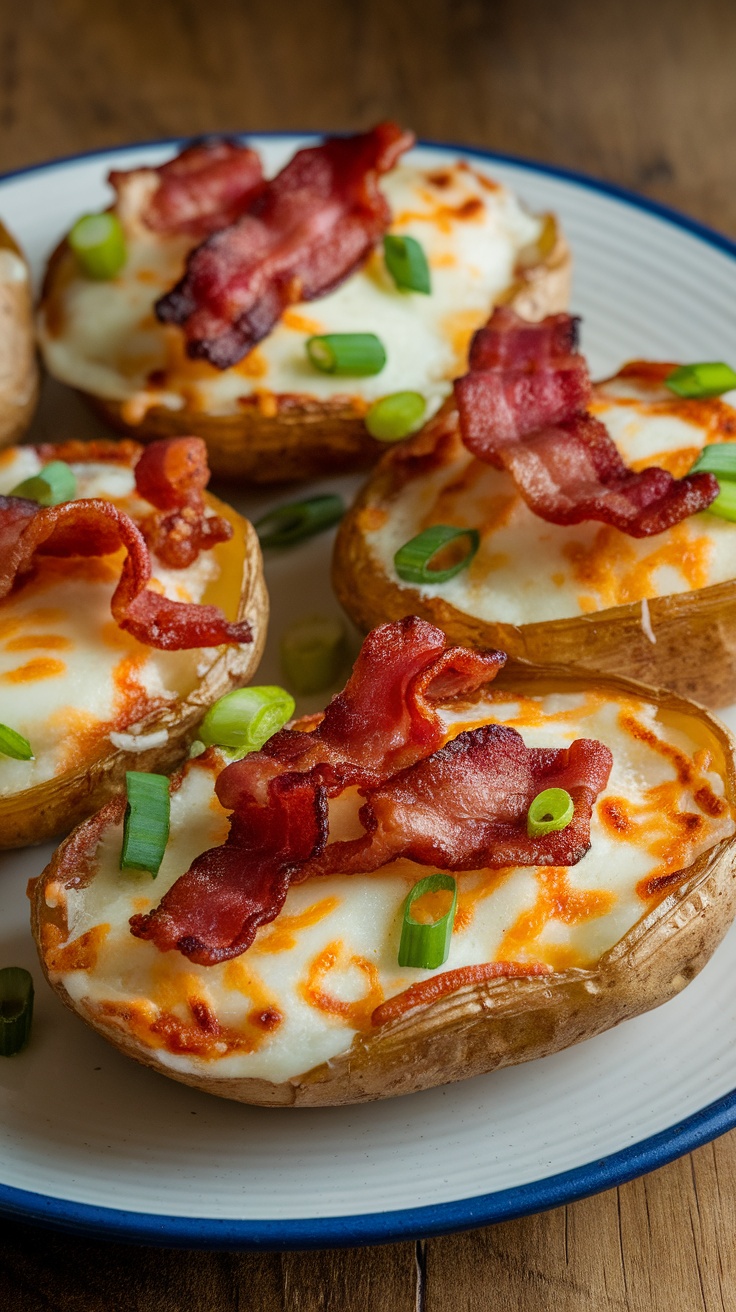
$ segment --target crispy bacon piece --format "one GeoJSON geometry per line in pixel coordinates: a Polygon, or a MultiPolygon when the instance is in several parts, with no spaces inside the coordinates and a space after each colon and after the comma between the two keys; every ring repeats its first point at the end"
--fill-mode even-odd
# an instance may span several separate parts
{"type": "Polygon", "coordinates": [[[132,934],[154,942],[162,951],[176,949],[203,966],[241,954],[252,942],[258,927],[279,914],[289,885],[318,874],[368,872],[402,855],[421,864],[457,870],[506,865],[574,864],[587,852],[592,805],[609,778],[612,754],[600,743],[581,739],[564,749],[527,749],[518,733],[505,725],[489,725],[466,732],[441,748],[444,733],[436,702],[472,692],[494,676],[504,658],[499,653],[447,648],[442,632],[412,616],[369,634],[345,692],[331,702],[322,721],[312,733],[282,731],[261,751],[225,768],[215,786],[220,802],[234,811],[226,843],[201,855],[151,912],[131,918],[132,934]],[[533,797],[545,787],[566,787],[575,801],[575,816],[569,828],[533,841],[526,833],[526,814],[533,797]],[[362,839],[329,844],[328,800],[356,784],[365,800],[359,814],[366,832],[362,839]]]}
{"type": "Polygon", "coordinates": [[[578,739],[567,749],[529,749],[517,731],[507,725],[489,724],[462,733],[438,751],[370,791],[359,816],[367,832],[365,839],[334,843],[309,863],[301,878],[312,874],[368,872],[400,857],[451,871],[521,865],[569,866],[577,863],[590,847],[590,821],[595,800],[608,781],[613,760],[609,749],[596,740],[578,739]],[[534,797],[548,787],[568,790],[575,804],[573,819],[566,829],[532,839],[527,833],[527,812],[534,797]]]}
{"type": "Polygon", "coordinates": [[[436,708],[438,702],[452,696],[469,695],[494,678],[507,659],[503,653],[447,647],[444,632],[414,615],[375,629],[367,636],[345,689],[333,698],[317,728],[311,733],[285,729],[273,736],[260,751],[231,764],[218,778],[216,792],[224,808],[237,811],[245,798],[265,801],[267,782],[285,769],[303,771],[325,765],[332,767],[329,783],[332,796],[350,783],[381,781],[402,767],[431,754],[443,741],[444,729],[436,708]]]}
{"type": "Polygon", "coordinates": [[[319,146],[299,151],[276,177],[267,183],[235,224],[216,233],[188,256],[185,277],[155,305],[159,321],[183,326],[189,356],[205,359],[222,370],[234,364],[268,334],[290,303],[312,300],[333,290],[361,265],[390,223],[390,211],[377,181],[413,143],[413,135],[387,121],[365,134],[327,139],[319,146]]]}
{"type": "Polygon", "coordinates": [[[20,498],[0,497],[0,601],[8,594],[16,579],[30,568],[36,553],[58,556],[111,554],[123,547],[127,552],[120,578],[111,601],[111,611],[118,625],[149,646],[167,651],[253,641],[250,626],[246,621],[231,624],[217,607],[172,601],[146,588],[151,576],[151,562],[145,539],[130,517],[109,502],[96,499],[77,500],[46,508],[20,498]]]}
{"type": "Polygon", "coordinates": [[[111,172],[108,180],[120,196],[131,194],[139,182],[151,181],[154,185],[140,188],[142,207],[138,216],[147,227],[162,234],[189,234],[200,239],[234,222],[264,186],[262,168],[258,153],[235,140],[213,137],[192,144],[158,168],[111,172]]]}
{"type": "Polygon", "coordinates": [[[454,384],[463,443],[478,459],[510,473],[520,493],[535,514],[552,523],[567,525],[593,520],[607,523],[635,538],[658,534],[690,515],[706,508],[718,494],[718,482],[712,474],[696,473],[676,481],[669,472],[653,466],[636,473],[626,465],[603,423],[585,411],[592,391],[584,358],[576,353],[576,321],[565,315],[550,316],[539,324],[527,324],[506,307],[495,310],[488,326],[477,333],[470,350],[470,372],[454,384]]]}
{"type": "Polygon", "coordinates": [[[146,518],[140,526],[150,548],[164,565],[170,568],[186,568],[196,560],[200,552],[230,539],[233,531],[231,525],[220,516],[206,514],[203,493],[210,477],[206,445],[202,439],[194,436],[157,440],[146,448],[135,466],[136,489],[139,495],[157,508],[158,513],[146,518]]]}

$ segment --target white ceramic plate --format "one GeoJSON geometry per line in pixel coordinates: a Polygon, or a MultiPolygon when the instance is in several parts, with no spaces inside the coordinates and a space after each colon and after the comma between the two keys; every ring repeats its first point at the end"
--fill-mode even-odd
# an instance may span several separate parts
{"type": "MultiPolygon", "coordinates": [[[[19,1058],[0,1062],[0,1211],[112,1237],[191,1245],[299,1247],[380,1241],[455,1229],[541,1209],[612,1185],[663,1163],[736,1124],[736,929],[692,986],[666,1006],[554,1057],[403,1099],[341,1110],[275,1110],[244,1107],[186,1089],[128,1061],[65,1010],[43,981],[28,930],[27,879],[42,870],[50,847],[0,857],[0,962],[27,965],[37,980],[37,1016],[30,1048],[19,1058]]],[[[612,371],[627,357],[736,360],[736,245],[690,221],[588,179],[517,161],[463,150],[516,189],[532,208],[557,211],[576,256],[573,308],[584,316],[584,347],[595,375],[612,371]]],[[[0,214],[25,246],[36,268],[77,215],[106,203],[106,171],[165,159],[174,142],[61,161],[0,180],[0,214]]],[[[274,644],[288,618],[338,609],[327,583],[331,541],[324,537],[267,563],[272,600],[272,636],[261,673],[264,682],[279,680],[274,644]]],[[[71,392],[48,384],[31,440],[94,435],[102,431],[71,392]]],[[[298,139],[281,136],[254,139],[272,167],[292,153],[298,139]]],[[[461,149],[425,146],[416,155],[436,167],[456,157],[461,149]]],[[[246,514],[284,499],[283,495],[248,498],[227,494],[246,514]]],[[[336,485],[349,494],[358,480],[343,479],[336,485]]]]}

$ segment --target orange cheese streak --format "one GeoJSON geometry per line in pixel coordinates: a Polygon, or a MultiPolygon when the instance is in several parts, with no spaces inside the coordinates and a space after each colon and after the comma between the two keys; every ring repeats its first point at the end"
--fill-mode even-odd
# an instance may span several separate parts
{"type": "Polygon", "coordinates": [[[328,1014],[343,1018],[354,1028],[363,1029],[370,1025],[373,1012],[384,998],[377,967],[365,958],[357,955],[347,956],[344,946],[340,940],[335,940],[327,945],[311,962],[306,981],[301,984],[300,989],[303,999],[312,1007],[328,1014]],[[367,991],[363,998],[350,1002],[342,1000],[327,992],[323,987],[324,978],[336,967],[352,967],[361,971],[366,977],[367,991]]]}
{"type": "Polygon", "coordinates": [[[95,969],[100,949],[111,929],[110,923],[103,923],[92,928],[73,941],[61,945],[62,933],[57,926],[48,923],[44,928],[42,935],[46,965],[50,972],[66,973],[79,970],[90,971],[95,969]]]}
{"type": "Polygon", "coordinates": [[[312,904],[300,913],[292,914],[281,913],[275,922],[259,930],[250,953],[274,954],[293,949],[296,945],[298,932],[319,923],[336,909],[340,904],[341,899],[333,896],[322,899],[312,904]]]}
{"type": "Polygon", "coordinates": [[[23,651],[36,649],[59,650],[67,650],[73,647],[72,641],[63,635],[43,633],[36,635],[28,635],[10,639],[4,644],[7,651],[23,651]]]}
{"type": "Polygon", "coordinates": [[[591,607],[586,596],[579,598],[582,610],[596,609],[625,604],[658,595],[654,575],[659,568],[669,567],[678,571],[693,591],[708,584],[708,572],[713,545],[705,535],[698,535],[689,521],[673,526],[668,532],[665,539],[644,557],[638,559],[631,539],[613,527],[605,526],[598,530],[590,546],[576,540],[563,545],[562,552],[571,565],[575,582],[593,591],[598,599],[591,607]]]}
{"type": "MultiPolygon", "coordinates": [[[[555,919],[569,925],[575,925],[608,914],[617,899],[609,890],[576,890],[569,885],[567,867],[539,867],[535,873],[538,889],[535,905],[522,913],[503,937],[498,953],[502,959],[516,959],[535,944],[537,953],[547,957],[548,947],[537,943],[538,938],[549,921],[555,919]]],[[[550,952],[557,956],[557,945],[549,945],[550,952]]],[[[569,958],[572,949],[565,948],[565,957],[569,958]]]]}
{"type": "Polygon", "coordinates": [[[16,684],[22,684],[36,682],[59,676],[65,673],[67,667],[63,662],[53,658],[35,658],[12,670],[0,675],[0,680],[7,683],[16,684]]]}
{"type": "Polygon", "coordinates": [[[524,963],[505,961],[498,961],[463,967],[443,973],[413,985],[401,993],[377,1006],[370,1019],[373,1026],[379,1026],[397,1019],[414,1007],[427,1005],[450,993],[469,984],[480,983],[499,977],[514,978],[533,977],[552,973],[551,967],[544,963],[524,963]]]}

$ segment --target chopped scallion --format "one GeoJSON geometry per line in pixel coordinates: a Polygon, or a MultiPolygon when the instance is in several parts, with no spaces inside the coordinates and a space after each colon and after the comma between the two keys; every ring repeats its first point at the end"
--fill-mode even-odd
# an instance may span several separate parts
{"type": "Polygon", "coordinates": [[[51,461],[42,468],[39,473],[24,480],[13,488],[10,495],[32,500],[45,507],[54,506],[72,500],[75,496],[77,488],[77,480],[71,467],[65,461],[51,461]]]}
{"type": "Polygon", "coordinates": [[[312,364],[323,373],[359,376],[377,375],[383,368],[386,362],[386,351],[380,339],[374,333],[337,333],[309,337],[306,343],[307,353],[312,364]]]}
{"type": "Polygon", "coordinates": [[[209,709],[200,727],[199,734],[201,742],[206,745],[216,745],[235,751],[240,756],[258,749],[293,717],[295,706],[293,697],[282,688],[275,686],[263,686],[238,689],[224,695],[209,709]]]}
{"type": "Polygon", "coordinates": [[[665,385],[679,396],[685,398],[705,398],[718,396],[736,387],[736,372],[728,365],[722,362],[705,362],[680,366],[665,379],[665,385]]]}
{"type": "Polygon", "coordinates": [[[478,530],[438,524],[430,527],[403,545],[395,554],[394,563],[398,576],[402,581],[421,584],[443,583],[453,578],[470,563],[477,551],[480,543],[480,535],[478,530]],[[441,550],[450,544],[461,539],[467,539],[467,549],[460,559],[443,568],[431,568],[431,561],[441,550]]]}
{"type": "Polygon", "coordinates": [[[532,801],[527,814],[527,832],[530,837],[537,837],[551,832],[566,829],[572,820],[574,812],[574,801],[566,790],[559,788],[551,788],[542,791],[532,801]]]}
{"type": "Polygon", "coordinates": [[[303,619],[291,625],[284,633],[281,640],[281,663],[286,680],[299,695],[309,695],[325,691],[336,682],[347,661],[347,642],[344,626],[339,618],[318,616],[303,619]]]}
{"type": "Polygon", "coordinates": [[[341,519],[345,510],[343,499],[335,494],[323,494],[299,501],[288,503],[273,509],[255,523],[254,527],[263,548],[292,546],[331,527],[341,519]]]}
{"type": "Polygon", "coordinates": [[[736,443],[718,443],[704,447],[689,473],[710,472],[718,478],[720,491],[715,500],[706,508],[706,512],[730,521],[736,521],[736,443]]]}
{"type": "Polygon", "coordinates": [[[457,883],[452,875],[437,873],[420,880],[411,890],[404,904],[403,919],[398,959],[399,965],[428,969],[436,969],[448,959],[457,903],[457,883]],[[413,918],[412,908],[416,901],[425,894],[435,893],[441,890],[450,891],[452,895],[449,909],[433,923],[423,924],[413,918]]]}
{"type": "Polygon", "coordinates": [[[0,723],[0,754],[18,760],[34,760],[34,753],[28,740],[19,733],[8,726],[0,723]]]}
{"type": "Polygon", "coordinates": [[[388,234],[384,237],[384,255],[387,268],[399,290],[414,291],[425,294],[431,294],[431,281],[429,267],[424,250],[420,243],[413,237],[388,234]]]}
{"type": "Polygon", "coordinates": [[[382,442],[393,442],[403,439],[415,431],[421,424],[426,408],[426,401],[420,392],[404,391],[388,395],[373,403],[368,410],[365,417],[366,428],[373,437],[382,442]]]}
{"type": "Polygon", "coordinates": [[[75,223],[68,236],[69,245],[74,252],[84,273],[94,279],[105,280],[114,278],[125,265],[127,256],[125,239],[121,223],[113,212],[84,215],[75,223]]]}
{"type": "Polygon", "coordinates": [[[33,1012],[34,992],[33,980],[29,972],[21,967],[6,967],[0,970],[0,1056],[12,1056],[24,1048],[30,1036],[33,1012]]]}
{"type": "Polygon", "coordinates": [[[170,799],[168,778],[160,774],[128,771],[126,775],[127,807],[125,815],[123,843],[120,861],[121,869],[141,869],[149,871],[155,878],[161,865],[168,841],[170,824],[170,799]]]}

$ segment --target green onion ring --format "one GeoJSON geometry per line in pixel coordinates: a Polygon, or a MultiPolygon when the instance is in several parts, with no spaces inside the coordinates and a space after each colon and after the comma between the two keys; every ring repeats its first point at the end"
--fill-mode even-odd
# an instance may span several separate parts
{"type": "Polygon", "coordinates": [[[407,235],[387,234],[383,241],[386,266],[398,289],[426,294],[431,294],[431,280],[429,267],[423,247],[415,238],[407,235]]]}
{"type": "Polygon", "coordinates": [[[126,775],[127,805],[124,822],[124,830],[120,869],[140,869],[148,871],[155,878],[162,862],[168,841],[170,825],[170,799],[168,778],[159,774],[129,771],[126,775]]]}
{"type": "Polygon", "coordinates": [[[306,341],[306,350],[312,364],[323,373],[359,376],[368,376],[378,374],[386,363],[386,351],[380,339],[374,333],[337,333],[312,336],[306,341]]]}
{"type": "Polygon", "coordinates": [[[448,958],[457,904],[457,882],[452,875],[437,873],[422,879],[415,884],[404,903],[402,928],[398,959],[398,965],[428,969],[435,969],[443,964],[448,958]],[[421,924],[412,917],[411,910],[415,901],[424,894],[441,890],[452,891],[452,900],[449,909],[439,920],[432,924],[421,924]]]}
{"type": "Polygon", "coordinates": [[[253,525],[263,548],[292,546],[335,525],[345,513],[344,499],[335,494],[324,494],[280,505],[268,512],[253,525]]]}
{"type": "Polygon", "coordinates": [[[51,461],[36,474],[24,480],[13,488],[10,495],[32,500],[45,507],[54,506],[74,499],[77,488],[77,480],[71,467],[65,461],[51,461]]]}
{"type": "Polygon", "coordinates": [[[466,568],[475,555],[480,544],[480,533],[475,529],[438,524],[430,527],[403,545],[395,554],[394,565],[399,578],[406,582],[421,584],[433,584],[446,582],[466,568]],[[440,549],[455,540],[464,537],[468,539],[468,552],[458,563],[443,570],[430,568],[430,562],[440,549]]]}
{"type": "Polygon", "coordinates": [[[666,387],[682,398],[706,398],[718,396],[736,387],[736,372],[728,365],[722,362],[705,362],[680,366],[665,379],[666,387]]]}
{"type": "Polygon", "coordinates": [[[0,723],[0,754],[18,760],[34,760],[34,753],[28,740],[18,732],[6,725],[0,723]]]}
{"type": "Polygon", "coordinates": [[[346,634],[342,621],[336,617],[313,616],[297,621],[287,628],[281,637],[281,664],[286,681],[297,694],[306,696],[322,692],[334,685],[346,665],[348,653],[346,634]]]}
{"type": "Polygon", "coordinates": [[[382,442],[395,442],[408,436],[419,428],[422,422],[426,408],[426,401],[422,394],[414,391],[404,391],[390,394],[381,398],[370,406],[365,417],[366,428],[373,437],[382,442]]]}
{"type": "Polygon", "coordinates": [[[127,257],[126,244],[122,226],[116,214],[109,212],[84,215],[75,223],[68,236],[68,241],[84,273],[93,279],[106,280],[114,278],[125,265],[127,257]]]}
{"type": "Polygon", "coordinates": [[[559,788],[551,788],[542,791],[534,798],[528,809],[527,818],[527,832],[530,837],[537,837],[553,831],[558,831],[567,828],[573,819],[574,811],[574,801],[566,790],[559,788]]]}
{"type": "Polygon", "coordinates": [[[33,980],[29,972],[23,968],[10,966],[0,969],[0,1055],[8,1057],[16,1054],[24,1048],[30,1036],[33,1012],[34,994],[33,980]]]}
{"type": "Polygon", "coordinates": [[[235,751],[239,757],[259,749],[292,718],[295,708],[294,698],[280,686],[261,686],[238,689],[226,694],[211,706],[200,726],[199,739],[206,746],[215,745],[235,751]]]}

